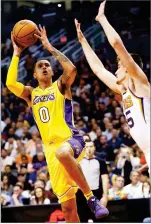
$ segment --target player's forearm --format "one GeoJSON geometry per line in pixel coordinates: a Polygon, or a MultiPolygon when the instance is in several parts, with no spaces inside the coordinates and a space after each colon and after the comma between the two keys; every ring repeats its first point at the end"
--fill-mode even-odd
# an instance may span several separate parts
{"type": "Polygon", "coordinates": [[[106,17],[107,16],[103,16],[99,18],[99,22],[103,28],[109,42],[112,47],[115,48],[117,44],[122,43],[122,41],[119,35],[111,25],[108,21],[106,17]]]}
{"type": "Polygon", "coordinates": [[[22,93],[24,89],[24,85],[21,83],[17,82],[18,67],[19,61],[19,56],[21,56],[17,53],[14,53],[13,56],[10,66],[8,70],[7,76],[6,85],[10,91],[16,95],[16,96],[20,96],[22,93]]]}
{"type": "Polygon", "coordinates": [[[101,61],[90,46],[86,39],[83,39],[81,42],[82,47],[87,60],[93,72],[96,74],[97,72],[96,70],[100,68],[98,67],[104,68],[104,66],[101,61]]]}
{"type": "Polygon", "coordinates": [[[62,66],[65,71],[69,71],[71,72],[76,69],[72,62],[62,53],[58,50],[50,45],[48,45],[47,50],[54,55],[59,62],[62,66]]]}

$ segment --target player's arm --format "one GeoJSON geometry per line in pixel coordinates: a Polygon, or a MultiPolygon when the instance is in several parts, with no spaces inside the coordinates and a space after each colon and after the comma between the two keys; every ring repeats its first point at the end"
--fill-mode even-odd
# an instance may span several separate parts
{"type": "Polygon", "coordinates": [[[121,61],[124,66],[127,70],[129,74],[132,78],[142,82],[142,83],[147,84],[148,82],[147,78],[143,71],[142,70],[135,62],[131,56],[126,49],[119,35],[110,24],[107,19],[104,13],[105,6],[106,2],[106,0],[102,3],[101,3],[98,14],[96,17],[96,21],[98,21],[101,25],[102,26],[110,44],[114,49],[121,61]]]}
{"type": "Polygon", "coordinates": [[[17,46],[14,40],[13,35],[11,32],[11,37],[14,50],[13,56],[12,59],[10,66],[8,70],[7,76],[6,85],[10,91],[16,95],[17,96],[27,101],[28,105],[30,102],[31,87],[25,86],[21,83],[17,81],[18,68],[19,60],[21,53],[23,49],[22,48],[17,46]]]}
{"type": "Polygon", "coordinates": [[[80,28],[80,25],[76,19],[75,18],[75,22],[77,33],[78,38],[80,43],[81,43],[84,53],[89,64],[94,74],[112,90],[120,94],[120,91],[118,86],[116,82],[117,80],[117,79],[113,74],[106,70],[100,59],[97,56],[93,50],[90,46],[83,34],[80,28]]]}
{"type": "Polygon", "coordinates": [[[47,36],[46,32],[45,27],[41,28],[43,27],[39,26],[40,28],[39,35],[34,34],[37,37],[41,40],[44,47],[52,54],[53,54],[63,67],[64,71],[61,77],[60,76],[61,83],[67,87],[70,87],[74,81],[77,71],[76,73],[76,68],[70,60],[63,54],[55,48],[50,44],[48,39],[47,36]]]}

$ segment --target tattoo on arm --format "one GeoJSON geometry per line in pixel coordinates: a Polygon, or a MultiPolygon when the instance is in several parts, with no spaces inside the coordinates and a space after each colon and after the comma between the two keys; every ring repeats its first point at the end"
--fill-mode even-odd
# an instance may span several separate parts
{"type": "Polygon", "coordinates": [[[51,53],[55,56],[60,63],[62,62],[66,62],[70,60],[64,55],[56,49],[54,49],[51,53]]]}

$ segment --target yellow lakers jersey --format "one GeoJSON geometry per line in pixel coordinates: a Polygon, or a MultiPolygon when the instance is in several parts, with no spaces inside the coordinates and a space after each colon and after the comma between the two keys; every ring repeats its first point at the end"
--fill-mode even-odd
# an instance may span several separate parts
{"type": "Polygon", "coordinates": [[[60,92],[58,88],[57,81],[56,81],[49,87],[45,89],[41,89],[40,87],[35,88],[32,92],[32,96],[31,100],[32,104],[32,109],[33,115],[41,135],[44,144],[46,145],[52,143],[61,142],[66,140],[72,136],[72,135],[77,134],[80,132],[75,128],[73,120],[73,111],[72,100],[66,99],[65,98],[60,92]]]}
{"type": "Polygon", "coordinates": [[[148,97],[139,97],[137,96],[128,88],[126,92],[124,93],[122,97],[123,99],[123,108],[125,116],[127,120],[127,122],[130,128],[130,133],[133,138],[140,148],[146,150],[144,149],[150,148],[150,98],[148,97]]]}

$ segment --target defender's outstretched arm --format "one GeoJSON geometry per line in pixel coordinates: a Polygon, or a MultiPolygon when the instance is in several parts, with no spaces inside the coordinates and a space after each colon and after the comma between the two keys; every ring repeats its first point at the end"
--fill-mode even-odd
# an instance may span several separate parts
{"type": "Polygon", "coordinates": [[[77,33],[78,38],[80,43],[81,43],[84,53],[89,64],[92,70],[97,77],[103,82],[112,90],[120,94],[120,91],[118,86],[116,82],[117,80],[117,78],[111,73],[107,70],[105,68],[101,61],[97,56],[93,50],[90,46],[83,34],[80,28],[80,25],[76,19],[75,18],[75,22],[77,33]]]}
{"type": "Polygon", "coordinates": [[[146,76],[142,70],[135,62],[131,56],[126,49],[119,35],[110,24],[107,19],[104,13],[105,6],[106,2],[106,0],[102,3],[101,3],[98,14],[96,17],[96,21],[98,21],[102,26],[110,44],[113,47],[121,61],[124,66],[127,70],[129,74],[131,77],[140,81],[145,84],[148,83],[147,77],[146,76]]]}

